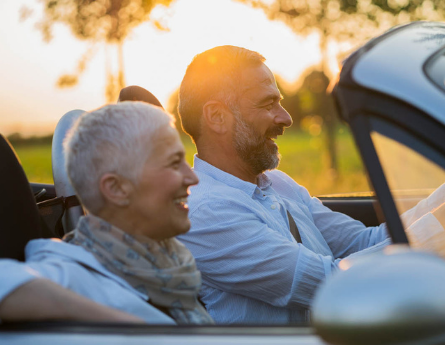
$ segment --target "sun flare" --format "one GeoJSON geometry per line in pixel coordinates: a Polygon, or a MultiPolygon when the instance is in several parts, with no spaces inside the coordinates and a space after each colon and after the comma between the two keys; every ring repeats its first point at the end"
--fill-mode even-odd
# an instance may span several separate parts
{"type": "MultiPolygon", "coordinates": [[[[267,59],[266,63],[275,74],[279,75],[285,86],[293,83],[307,67],[320,61],[317,36],[299,37],[283,23],[270,21],[262,11],[230,0],[178,0],[167,8],[160,6],[152,12],[152,18],[157,24],[145,23],[136,28],[124,43],[124,56],[125,78],[127,85],[139,85],[151,91],[166,105],[171,94],[178,88],[187,66],[196,54],[216,46],[229,44],[243,47],[260,52],[267,59]]],[[[6,1],[0,4],[1,30],[11,34],[0,37],[2,45],[10,48],[3,55],[2,80],[0,84],[0,99],[3,109],[0,124],[3,134],[18,130],[26,134],[49,132],[54,128],[57,121],[64,113],[73,109],[91,110],[105,104],[104,92],[106,75],[106,68],[117,69],[116,48],[76,40],[64,25],[55,26],[53,41],[48,44],[43,43],[41,36],[34,28],[31,21],[22,22],[18,20],[20,7],[24,5],[33,8],[35,17],[39,17],[40,4],[34,0],[6,1]],[[94,55],[78,85],[71,89],[57,89],[56,84],[59,75],[73,71],[79,58],[89,48],[94,51],[94,55]],[[26,94],[26,102],[22,101],[26,94]]]]}

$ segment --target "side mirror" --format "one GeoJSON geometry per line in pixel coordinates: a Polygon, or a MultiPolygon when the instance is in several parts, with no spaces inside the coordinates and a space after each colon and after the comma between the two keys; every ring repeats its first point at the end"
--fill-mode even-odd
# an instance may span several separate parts
{"type": "Polygon", "coordinates": [[[382,253],[370,255],[353,261],[343,260],[340,265],[340,271],[322,285],[316,294],[312,309],[312,318],[317,334],[330,344],[342,345],[357,344],[445,344],[445,260],[427,253],[417,252],[395,246],[387,247],[382,253]]]}

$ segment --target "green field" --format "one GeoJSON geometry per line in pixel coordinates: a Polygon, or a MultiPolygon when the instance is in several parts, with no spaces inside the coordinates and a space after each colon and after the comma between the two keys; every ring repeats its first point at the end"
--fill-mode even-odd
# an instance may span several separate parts
{"type": "Polygon", "coordinates": [[[47,144],[41,144],[39,145],[22,145],[14,147],[15,150],[21,162],[29,181],[32,182],[49,183],[53,183],[52,171],[51,164],[51,145],[47,144]]]}
{"type": "MultiPolygon", "coordinates": [[[[304,131],[294,132],[289,131],[277,140],[282,156],[282,160],[279,168],[306,187],[312,195],[370,191],[364,172],[362,164],[350,134],[342,127],[337,133],[338,173],[329,169],[327,153],[324,144],[324,133],[314,137],[304,131]]],[[[51,145],[36,145],[32,146],[24,145],[15,148],[29,180],[33,182],[53,183],[51,168],[51,145]]],[[[194,145],[187,137],[183,141],[187,151],[187,160],[191,165],[195,150],[194,145]]]]}

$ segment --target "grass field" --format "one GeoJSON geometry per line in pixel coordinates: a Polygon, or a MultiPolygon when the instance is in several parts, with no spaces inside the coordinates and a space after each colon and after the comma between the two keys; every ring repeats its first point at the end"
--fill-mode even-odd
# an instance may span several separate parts
{"type": "Polygon", "coordinates": [[[51,145],[45,145],[39,144],[41,145],[24,145],[14,147],[15,150],[21,162],[29,181],[31,182],[48,183],[53,183],[52,171],[51,164],[51,145]]]}
{"type": "MultiPolygon", "coordinates": [[[[295,179],[298,183],[304,185],[312,195],[370,191],[358,153],[353,143],[352,136],[342,127],[337,134],[338,172],[329,170],[327,153],[325,149],[323,132],[316,137],[304,132],[288,132],[277,140],[282,157],[282,161],[279,168],[295,179]]],[[[15,148],[29,180],[33,182],[53,183],[51,165],[51,145],[36,145],[34,146],[19,146],[15,148]]],[[[187,137],[183,139],[187,154],[187,161],[191,164],[196,151],[193,144],[187,137]]]]}

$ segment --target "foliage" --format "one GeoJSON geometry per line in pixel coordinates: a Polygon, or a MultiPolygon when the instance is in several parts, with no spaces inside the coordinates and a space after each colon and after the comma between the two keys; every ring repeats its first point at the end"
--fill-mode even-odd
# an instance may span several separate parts
{"type": "MultiPolygon", "coordinates": [[[[115,101],[119,90],[125,86],[122,44],[135,27],[150,19],[151,12],[155,6],[160,5],[168,6],[174,0],[40,0],[43,5],[43,16],[37,23],[37,27],[41,32],[45,41],[51,41],[53,27],[57,22],[68,26],[71,32],[76,38],[89,41],[93,44],[80,59],[73,74],[62,75],[57,82],[58,87],[71,87],[77,84],[79,77],[85,69],[87,63],[95,53],[94,44],[98,43],[115,44],[118,48],[119,71],[116,75],[107,69],[107,84],[106,95],[108,101],[115,101]]],[[[160,23],[153,21],[157,28],[165,29],[160,23]]],[[[26,14],[26,9],[21,11],[26,14]]]]}
{"type": "Polygon", "coordinates": [[[331,41],[351,43],[355,45],[395,25],[417,20],[433,20],[440,21],[445,19],[445,1],[441,0],[238,0],[254,7],[258,7],[264,10],[270,18],[283,21],[298,34],[305,35],[315,32],[320,35],[320,46],[323,56],[323,69],[327,74],[328,43],[331,41]]]}
{"type": "Polygon", "coordinates": [[[337,146],[335,129],[338,127],[338,121],[335,115],[335,110],[332,97],[325,92],[329,84],[329,79],[324,72],[312,70],[305,78],[301,86],[295,94],[288,94],[278,85],[284,98],[281,103],[284,108],[288,111],[292,118],[294,123],[291,128],[295,130],[301,129],[312,135],[319,135],[323,129],[325,135],[324,140],[329,162],[328,168],[333,172],[338,172],[337,146]]]}
{"type": "Polygon", "coordinates": [[[24,146],[45,145],[51,145],[52,141],[53,135],[41,136],[24,137],[19,133],[13,133],[7,136],[7,140],[11,143],[11,145],[15,147],[24,146]]]}
{"type": "Polygon", "coordinates": [[[293,120],[293,124],[291,129],[295,130],[300,129],[307,130],[304,121],[309,116],[320,116],[323,123],[330,120],[330,119],[335,112],[331,97],[325,91],[329,83],[328,77],[322,72],[313,70],[305,77],[303,83],[297,91],[292,93],[287,93],[285,88],[281,87],[278,77],[277,79],[277,84],[283,97],[281,104],[288,112],[291,116],[293,120]]]}
{"type": "Polygon", "coordinates": [[[45,4],[43,18],[38,22],[38,26],[47,42],[52,38],[52,28],[55,23],[59,22],[68,25],[75,37],[95,41],[102,41],[108,43],[121,43],[135,27],[148,20],[150,13],[155,6],[159,4],[166,6],[170,4],[172,0],[39,0],[45,4]]]}

